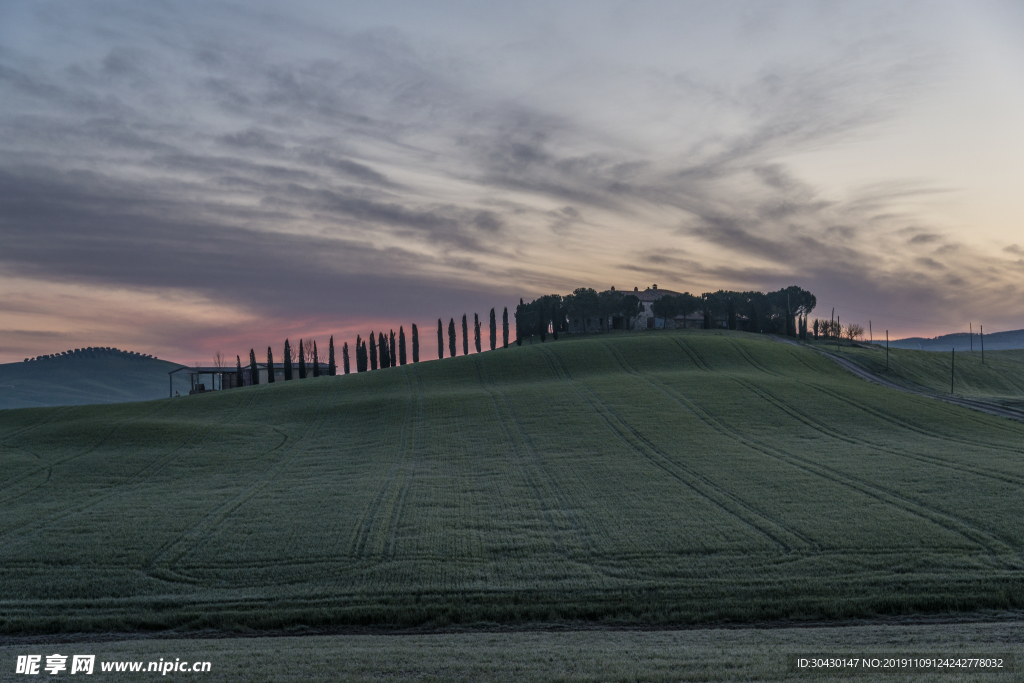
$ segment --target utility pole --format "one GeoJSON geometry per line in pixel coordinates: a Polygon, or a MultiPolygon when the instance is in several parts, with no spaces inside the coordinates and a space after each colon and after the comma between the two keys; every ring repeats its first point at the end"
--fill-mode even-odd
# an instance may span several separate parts
{"type": "Polygon", "coordinates": [[[955,368],[955,346],[952,350],[951,361],[951,385],[950,394],[953,394],[953,387],[955,368]]]}
{"type": "Polygon", "coordinates": [[[888,330],[886,330],[886,371],[890,370],[889,369],[889,341],[888,330]]]}

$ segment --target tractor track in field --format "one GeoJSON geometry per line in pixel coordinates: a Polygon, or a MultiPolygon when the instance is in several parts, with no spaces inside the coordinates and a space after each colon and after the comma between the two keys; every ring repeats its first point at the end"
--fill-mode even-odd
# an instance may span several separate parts
{"type": "MultiPolygon", "coordinates": [[[[75,453],[41,465],[5,483],[0,490],[0,494],[13,488],[23,481],[46,469],[52,473],[52,468],[66,463],[83,456],[90,454],[99,448],[123,427],[128,424],[137,422],[150,417],[168,407],[169,403],[162,403],[145,412],[124,418],[116,423],[108,430],[93,441],[75,453]]],[[[0,500],[0,504],[5,504],[14,498],[0,500]]],[[[39,455],[33,454],[42,461],[39,455]]],[[[22,493],[14,497],[21,497],[22,493]]]]}
{"type": "MultiPolygon", "coordinates": [[[[716,484],[706,477],[695,472],[691,472],[692,476],[696,477],[754,515],[773,526],[778,527],[799,540],[804,545],[806,550],[816,552],[820,550],[820,544],[800,531],[773,518],[768,514],[716,484]]],[[[675,396],[665,387],[654,381],[633,367],[611,343],[603,342],[612,357],[624,372],[647,382],[712,430],[719,432],[705,417],[675,396]]],[[[696,355],[695,366],[702,372],[707,371],[708,364],[693,350],[696,355]]],[[[666,454],[661,455],[679,467],[688,470],[666,454]]],[[[722,434],[727,438],[734,439],[728,435],[722,434]]],[[[639,437],[648,442],[645,437],[639,437]]]]}
{"type": "MultiPolygon", "coordinates": [[[[990,443],[985,443],[974,441],[953,435],[938,435],[888,414],[852,400],[848,397],[818,383],[795,379],[796,382],[870,414],[886,422],[930,438],[991,450],[1001,451],[1016,455],[1021,453],[1021,449],[990,443]]],[[[791,341],[772,336],[774,340],[786,345],[787,350],[808,369],[818,372],[819,368],[810,365],[804,357],[795,351],[803,346],[791,341]]],[[[754,366],[771,376],[780,378],[784,376],[747,356],[754,366]]],[[[882,380],[885,386],[889,385],[906,392],[947,401],[942,397],[907,389],[882,380]]],[[[811,350],[830,360],[848,362],[813,348],[811,350]]],[[[988,428],[992,427],[991,423],[979,423],[988,428]]],[[[1020,436],[1018,432],[1014,431],[1010,433],[1015,437],[1020,436]]]]}
{"type": "MultiPolygon", "coordinates": [[[[789,553],[799,550],[814,550],[815,546],[811,540],[799,532],[769,517],[754,507],[703,476],[696,473],[682,465],[666,454],[630,425],[601,399],[599,395],[583,383],[573,378],[560,358],[552,352],[542,349],[556,375],[564,377],[574,388],[583,401],[601,418],[618,439],[653,465],[681,483],[709,503],[789,553]]],[[[613,357],[622,365],[622,361],[613,353],[613,357]]]]}
{"type": "MultiPolygon", "coordinates": [[[[510,446],[521,474],[532,492],[540,515],[546,521],[550,531],[553,548],[557,555],[567,556],[566,550],[561,538],[560,530],[541,491],[541,485],[537,482],[535,477],[526,466],[522,451],[529,449],[524,436],[515,416],[505,399],[499,404],[494,392],[485,383],[479,372],[479,362],[476,367],[482,388],[487,392],[504,442],[510,446]],[[515,428],[515,433],[509,428],[508,424],[513,424],[515,428]]],[[[563,507],[559,501],[559,508],[563,507]]]]}
{"type": "MultiPolygon", "coordinates": [[[[841,441],[887,454],[949,469],[959,473],[985,477],[1005,483],[1024,485],[1024,478],[1010,473],[954,463],[940,458],[916,453],[842,433],[792,406],[766,388],[762,387],[751,381],[733,377],[732,379],[791,417],[813,429],[841,441]]],[[[823,394],[837,398],[831,392],[821,391],[823,394]]]]}
{"type": "MultiPolygon", "coordinates": [[[[267,451],[265,455],[288,448],[257,475],[254,481],[228,500],[217,506],[188,528],[163,544],[141,568],[142,572],[156,579],[179,583],[202,584],[202,580],[191,577],[176,569],[176,565],[187,552],[188,547],[198,545],[202,538],[209,536],[232,514],[257,495],[295,461],[301,452],[297,447],[311,431],[320,427],[326,418],[323,411],[324,397],[337,391],[337,383],[327,384],[318,399],[313,419],[307,421],[306,428],[301,435],[293,439],[283,432],[275,428],[270,428],[282,436],[282,441],[267,451]]],[[[259,392],[254,392],[253,402],[259,392]]]]}
{"type": "MultiPolygon", "coordinates": [[[[17,534],[22,540],[30,534],[43,530],[55,523],[83,513],[115,496],[124,494],[126,485],[138,480],[142,475],[150,476],[165,467],[173,461],[175,454],[187,446],[201,443],[201,439],[191,444],[195,436],[208,433],[214,428],[215,422],[195,426],[185,438],[167,452],[157,457],[116,485],[106,488],[104,493],[96,497],[59,508],[42,517],[17,527],[4,531],[0,536],[0,548],[10,544],[5,542],[11,536],[17,534]]],[[[80,453],[64,458],[49,465],[48,482],[52,473],[52,466],[65,463],[94,451],[130,419],[125,419],[120,422],[98,443],[92,445],[80,453]]],[[[241,399],[231,415],[233,417],[256,401],[255,393],[243,407],[241,399]]],[[[131,421],[152,417],[158,410],[134,417],[131,421]]],[[[5,503],[24,494],[19,494],[5,503]]]]}
{"type": "Polygon", "coordinates": [[[47,424],[55,420],[58,416],[62,416],[76,408],[80,408],[82,406],[63,406],[52,409],[49,415],[21,428],[16,431],[8,433],[0,437],[0,445],[8,441],[47,424]]]}
{"type": "MultiPolygon", "coordinates": [[[[975,441],[956,435],[939,435],[866,404],[858,402],[830,388],[819,383],[796,379],[795,381],[811,389],[822,393],[859,410],[867,413],[882,421],[933,439],[994,451],[999,451],[1018,456],[1022,453],[1020,448],[992,443],[975,441]]],[[[801,346],[784,340],[780,340],[795,359],[814,372],[818,373],[819,369],[808,363],[804,355],[796,352],[801,346]]],[[[990,429],[994,426],[989,422],[979,422],[972,417],[972,421],[990,429]]],[[[1005,423],[997,423],[1001,431],[1007,431],[1005,423]]],[[[1019,437],[1019,432],[1015,430],[1008,432],[1015,437],[1019,437]]],[[[943,409],[954,410],[946,405],[943,409]]],[[[782,376],[773,372],[774,376],[782,376]]],[[[818,355],[824,358],[824,353],[818,355]]]]}
{"type": "MultiPolygon", "coordinates": [[[[756,439],[743,436],[685,397],[677,394],[674,390],[638,371],[623,367],[627,371],[644,379],[699,417],[712,429],[771,458],[874,499],[941,527],[986,550],[993,559],[1003,564],[1006,569],[1016,570],[1024,567],[1019,553],[1013,545],[972,524],[949,513],[929,506],[877,485],[843,473],[832,468],[801,457],[786,453],[756,439]]],[[[758,364],[759,368],[770,373],[758,364]]]]}
{"type": "MultiPolygon", "coordinates": [[[[368,559],[368,546],[378,523],[378,519],[385,507],[385,501],[395,496],[388,496],[401,472],[403,481],[408,475],[407,470],[409,457],[408,446],[410,429],[415,430],[413,414],[414,408],[411,390],[407,384],[408,393],[403,420],[399,435],[398,457],[388,470],[385,479],[370,504],[366,509],[356,529],[356,535],[352,544],[354,556],[363,559],[368,559]]],[[[392,509],[387,521],[390,529],[395,510],[392,509]]],[[[401,495],[403,485],[400,482],[397,496],[401,495]]]]}
{"type": "MultiPolygon", "coordinates": [[[[669,337],[683,352],[687,357],[698,369],[705,370],[711,370],[708,364],[692,345],[677,337],[669,337]]],[[[616,359],[621,368],[622,363],[616,359]]],[[[627,370],[624,366],[622,370],[627,370]]]]}
{"type": "Polygon", "coordinates": [[[938,441],[957,444],[970,447],[1003,453],[1019,457],[1023,449],[994,443],[987,443],[973,440],[953,435],[943,435],[925,429],[865,404],[858,402],[827,386],[806,382],[800,382],[810,390],[816,391],[869,415],[888,425],[914,433],[924,437],[938,441]]]}
{"type": "MultiPolygon", "coordinates": [[[[852,361],[840,357],[825,351],[811,347],[807,348],[829,359],[842,368],[862,379],[885,387],[963,407],[996,416],[1024,422],[1024,411],[983,401],[952,396],[946,396],[936,393],[908,388],[874,374],[861,367],[852,361]]],[[[801,344],[772,335],[772,338],[781,343],[803,348],[801,344]]]]}
{"type": "MultiPolygon", "coordinates": [[[[959,466],[941,459],[913,453],[883,445],[870,442],[843,434],[804,414],[773,394],[768,390],[758,386],[754,383],[736,378],[731,378],[735,381],[788,415],[814,430],[825,434],[834,439],[889,455],[951,470],[959,474],[988,478],[1004,484],[1024,485],[1024,478],[1005,473],[996,472],[969,466],[959,466]]],[[[918,500],[917,502],[925,508],[942,512],[937,508],[933,508],[918,500]]],[[[992,536],[1011,546],[1015,542],[1011,539],[1002,539],[992,536]]],[[[992,535],[991,531],[985,532],[992,535]]]]}
{"type": "Polygon", "coordinates": [[[575,537],[591,556],[596,556],[598,552],[590,533],[561,489],[542,463],[542,459],[506,395],[495,387],[489,370],[485,382],[479,359],[475,363],[481,385],[490,395],[499,426],[507,442],[512,445],[519,467],[530,487],[551,530],[558,554],[568,557],[568,553],[560,537],[568,531],[575,537]],[[569,529],[560,528],[545,497],[553,499],[558,509],[569,524],[569,529]],[[545,490],[550,492],[549,496],[543,495],[545,490]],[[520,442],[525,455],[520,449],[520,442]]]}
{"type": "MultiPolygon", "coordinates": [[[[421,460],[418,449],[419,444],[423,442],[422,436],[422,427],[425,421],[424,402],[423,393],[414,390],[410,377],[414,373],[410,370],[404,373],[404,377],[410,398],[416,396],[416,408],[411,431],[411,444],[403,438],[402,452],[408,456],[404,475],[401,482],[399,493],[389,520],[389,525],[385,537],[388,558],[394,559],[397,555],[398,530],[401,522],[401,517],[406,506],[411,486],[419,471],[421,460]]],[[[416,377],[417,385],[420,380],[416,377]]]]}

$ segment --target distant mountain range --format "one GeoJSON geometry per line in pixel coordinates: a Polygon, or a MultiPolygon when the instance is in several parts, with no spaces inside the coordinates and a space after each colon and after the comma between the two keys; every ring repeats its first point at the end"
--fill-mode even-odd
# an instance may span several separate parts
{"type": "Polygon", "coordinates": [[[92,347],[43,356],[17,363],[0,364],[0,409],[123,402],[149,400],[168,396],[168,372],[182,366],[149,356],[108,347],[92,347]]]}
{"type": "MultiPolygon", "coordinates": [[[[968,333],[960,333],[944,335],[933,338],[927,338],[915,337],[897,340],[890,340],[889,347],[894,348],[933,351],[980,351],[982,342],[979,334],[976,331],[973,335],[968,333]]],[[[984,349],[988,351],[1018,349],[1024,349],[1024,329],[993,333],[984,335],[984,349]]],[[[884,345],[885,341],[874,340],[876,344],[884,345]]]]}

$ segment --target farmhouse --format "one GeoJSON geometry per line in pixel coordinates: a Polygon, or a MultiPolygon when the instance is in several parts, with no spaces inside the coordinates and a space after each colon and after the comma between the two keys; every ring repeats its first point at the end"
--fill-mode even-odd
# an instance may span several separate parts
{"type": "MultiPolygon", "coordinates": [[[[681,293],[670,290],[660,289],[655,284],[641,292],[636,286],[633,293],[640,301],[643,307],[643,312],[633,319],[631,325],[632,329],[670,329],[703,328],[703,317],[701,313],[697,312],[687,316],[679,315],[672,319],[656,317],[652,309],[653,303],[664,296],[676,296],[681,293]]],[[[726,329],[728,321],[726,317],[720,316],[712,316],[712,326],[726,329]]]]}

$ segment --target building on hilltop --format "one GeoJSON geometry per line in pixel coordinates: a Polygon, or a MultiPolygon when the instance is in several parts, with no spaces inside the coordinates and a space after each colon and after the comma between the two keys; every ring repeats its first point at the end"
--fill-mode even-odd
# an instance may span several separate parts
{"type": "MultiPolygon", "coordinates": [[[[640,301],[644,310],[634,318],[631,325],[632,329],[670,329],[703,328],[703,315],[700,311],[687,315],[678,315],[670,319],[656,316],[652,309],[654,302],[665,296],[677,296],[682,293],[670,290],[660,289],[655,284],[641,292],[636,286],[633,293],[640,301]]],[[[716,328],[728,328],[728,317],[713,315],[711,319],[712,326],[716,328]]]]}
{"type": "Polygon", "coordinates": [[[653,303],[664,296],[675,296],[681,293],[664,289],[659,290],[657,284],[655,284],[641,292],[638,287],[634,287],[634,294],[640,300],[643,310],[633,321],[632,329],[664,329],[666,321],[664,318],[657,318],[652,309],[653,303]]]}
{"type": "MultiPolygon", "coordinates": [[[[665,296],[677,296],[681,293],[671,290],[661,289],[655,284],[641,292],[637,286],[631,293],[639,299],[642,309],[635,317],[628,319],[622,316],[610,315],[605,317],[585,315],[581,316],[570,315],[567,321],[569,332],[575,333],[611,329],[678,329],[703,327],[703,313],[695,312],[685,315],[679,315],[670,319],[656,316],[653,310],[653,303],[665,296]]],[[[716,327],[727,328],[727,317],[712,316],[712,324],[716,327]]],[[[614,293],[616,288],[612,287],[610,291],[614,293]]]]}

